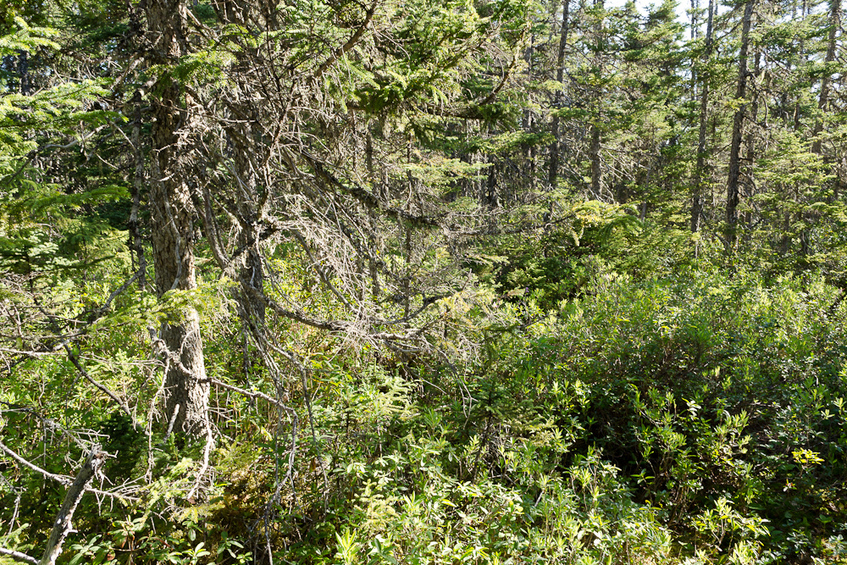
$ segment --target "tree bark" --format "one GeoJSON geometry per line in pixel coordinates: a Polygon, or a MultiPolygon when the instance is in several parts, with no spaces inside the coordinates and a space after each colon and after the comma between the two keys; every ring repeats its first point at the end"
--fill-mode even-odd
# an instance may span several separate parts
{"type": "MultiPolygon", "coordinates": [[[[591,126],[591,140],[590,151],[591,173],[591,192],[594,199],[601,199],[602,193],[602,175],[601,146],[601,135],[598,123],[594,122],[591,126]]],[[[598,109],[598,115],[596,120],[599,120],[599,106],[598,109]]]]}
{"type": "MultiPolygon", "coordinates": [[[[151,183],[149,196],[152,228],[152,253],[155,270],[155,287],[159,297],[172,290],[191,290],[197,288],[195,261],[193,249],[194,215],[190,189],[179,163],[180,137],[177,131],[186,125],[187,113],[183,107],[182,87],[165,71],[155,83],[151,102],[153,117],[151,183]]],[[[206,376],[198,312],[189,306],[176,313],[161,328],[161,339],[166,352],[165,396],[168,428],[195,437],[209,436],[211,426],[209,416],[209,386],[206,376]]],[[[152,61],[162,65],[174,64],[185,52],[186,43],[183,29],[187,8],[183,0],[158,0],[145,3],[149,29],[154,38],[152,61]]]]}
{"type": "Polygon", "coordinates": [[[140,232],[139,215],[141,196],[145,180],[143,152],[141,146],[141,137],[142,117],[141,113],[142,97],[140,90],[136,90],[132,99],[134,110],[132,133],[133,157],[135,164],[133,183],[130,189],[130,194],[132,198],[132,205],[128,225],[129,238],[128,243],[131,255],[137,262],[137,267],[140,274],[138,284],[141,291],[146,291],[146,277],[147,263],[144,251],[144,247],[140,232]]]}
{"type": "MultiPolygon", "coordinates": [[[[265,277],[263,261],[260,253],[259,198],[257,174],[253,168],[249,158],[250,153],[256,154],[258,141],[251,122],[243,125],[240,132],[233,136],[233,146],[236,178],[236,191],[237,211],[241,224],[238,239],[239,248],[244,248],[243,261],[238,273],[240,288],[237,297],[246,330],[251,328],[260,334],[255,337],[260,340],[263,334],[265,322],[265,304],[254,297],[264,293],[264,281],[265,277]]],[[[246,361],[249,356],[249,351],[245,342],[244,356],[246,361]]]]}
{"type": "MultiPolygon", "coordinates": [[[[694,190],[692,201],[690,224],[692,233],[699,232],[703,205],[703,189],[705,173],[706,143],[708,108],[710,92],[710,82],[707,69],[705,80],[701,72],[699,79],[704,79],[701,87],[700,98],[699,123],[697,154],[694,182],[693,181],[694,190]]],[[[714,0],[709,0],[705,46],[703,59],[706,66],[710,63],[713,45],[713,30],[714,0]]]]}
{"type": "MultiPolygon", "coordinates": [[[[564,76],[564,61],[569,31],[569,8],[570,0],[562,0],[562,24],[557,56],[556,78],[558,91],[556,92],[554,108],[557,110],[561,108],[563,97],[561,90],[564,76]]],[[[551,189],[555,189],[558,175],[560,146],[560,135],[559,131],[560,119],[558,115],[554,115],[553,119],[551,132],[553,137],[553,141],[549,148],[550,154],[548,177],[548,182],[551,189]]]]}
{"type": "Polygon", "coordinates": [[[63,504],[57,515],[44,553],[38,565],[54,565],[61,552],[64,541],[67,536],[72,530],[71,519],[88,485],[94,477],[104,460],[104,453],[97,451],[91,453],[87,458],[76,478],[67,491],[63,504]]]}
{"type": "MultiPolygon", "coordinates": [[[[233,115],[232,121],[224,121],[224,127],[232,152],[235,179],[233,179],[235,210],[228,211],[236,215],[239,221],[237,241],[242,253],[238,275],[241,288],[236,297],[245,328],[262,332],[265,321],[265,304],[254,297],[263,294],[265,274],[259,246],[261,229],[259,221],[261,203],[259,166],[267,150],[262,135],[258,108],[261,102],[253,99],[252,92],[254,85],[238,80],[252,75],[253,67],[261,58],[255,47],[242,46],[237,55],[232,74],[240,84],[233,91],[227,104],[233,115]]],[[[231,0],[218,0],[212,3],[222,22],[248,28],[251,24],[250,7],[231,0]]],[[[249,353],[245,342],[245,363],[249,353]]]]}
{"type": "MultiPolygon", "coordinates": [[[[756,157],[756,134],[755,127],[758,120],[759,102],[759,98],[755,90],[755,84],[758,80],[761,72],[761,65],[762,53],[760,49],[756,49],[754,60],[754,67],[751,76],[754,82],[754,91],[750,103],[750,120],[751,128],[748,130],[745,160],[745,175],[746,181],[745,185],[744,198],[751,199],[754,195],[753,191],[755,184],[754,173],[755,169],[754,165],[756,157]]],[[[748,226],[752,224],[752,214],[749,209],[745,214],[744,221],[748,226]]]]}
{"type": "Polygon", "coordinates": [[[740,156],[743,128],[746,110],[749,39],[754,1],[750,0],[746,3],[742,23],[741,43],[739,53],[738,81],[735,99],[740,105],[734,114],[727,187],[726,218],[726,239],[728,252],[734,247],[737,237],[740,172],[740,156]]]}
{"type": "Polygon", "coordinates": [[[42,558],[39,560],[24,553],[0,547],[0,555],[6,556],[20,562],[32,565],[53,565],[61,554],[63,544],[66,538],[73,530],[71,521],[76,509],[88,486],[97,473],[104,462],[105,454],[101,451],[92,451],[86,459],[76,478],[71,482],[69,477],[58,475],[53,475],[29,463],[0,443],[0,449],[24,465],[52,479],[68,485],[68,490],[62,505],[56,517],[42,558]]]}
{"type": "MultiPolygon", "coordinates": [[[[594,105],[596,113],[592,120],[590,130],[591,140],[589,152],[589,156],[591,167],[591,189],[592,197],[599,200],[602,195],[602,168],[601,151],[602,143],[600,125],[602,117],[603,94],[602,87],[598,86],[595,95],[594,105]]],[[[602,53],[603,49],[603,20],[604,0],[594,0],[594,7],[598,10],[597,19],[594,30],[595,36],[595,44],[593,56],[594,73],[598,84],[602,83],[603,65],[602,53]]]]}
{"type": "MultiPolygon", "coordinates": [[[[821,114],[816,121],[813,133],[812,153],[822,155],[822,140],[819,138],[823,130],[823,120],[822,115],[826,110],[829,104],[829,100],[831,85],[831,74],[828,68],[822,77],[818,103],[818,108],[821,114]]],[[[841,13],[841,0],[830,0],[829,32],[828,37],[827,52],[825,58],[825,63],[828,67],[835,60],[837,45],[837,34],[840,27],[841,13]]]]}
{"type": "MultiPolygon", "coordinates": [[[[527,164],[527,172],[526,174],[529,178],[529,184],[528,188],[531,193],[535,193],[537,181],[537,166],[536,145],[534,142],[528,145],[526,154],[527,164]]],[[[532,83],[534,68],[535,46],[535,35],[533,34],[530,40],[530,44],[527,50],[526,56],[527,60],[527,81],[532,83]]],[[[534,113],[530,107],[525,110],[525,131],[530,134],[534,133],[535,125],[534,113]]]]}
{"type": "MultiPolygon", "coordinates": [[[[261,152],[261,135],[260,128],[254,127],[258,119],[250,109],[249,104],[240,101],[241,110],[244,115],[238,118],[247,122],[235,126],[239,131],[231,130],[231,135],[236,176],[236,192],[237,212],[242,223],[238,241],[240,247],[245,247],[244,260],[239,272],[239,280],[243,289],[239,294],[239,300],[245,316],[254,320],[258,328],[263,328],[265,320],[265,304],[250,298],[255,295],[247,290],[251,288],[264,292],[264,269],[259,247],[260,239],[259,215],[260,211],[260,200],[258,175],[249,155],[258,156],[261,152]]],[[[249,324],[249,319],[244,321],[249,324]]]]}

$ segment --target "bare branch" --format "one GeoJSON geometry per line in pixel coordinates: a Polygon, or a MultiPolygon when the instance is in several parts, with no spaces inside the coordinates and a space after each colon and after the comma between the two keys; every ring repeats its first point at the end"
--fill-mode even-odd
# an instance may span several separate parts
{"type": "Polygon", "coordinates": [[[250,390],[244,389],[221,381],[212,377],[208,377],[204,381],[211,384],[240,394],[246,397],[255,399],[258,398],[262,399],[288,412],[292,412],[294,410],[268,395],[260,391],[250,390]]]}
{"type": "Polygon", "coordinates": [[[39,561],[32,557],[23,553],[16,551],[7,549],[0,547],[0,555],[4,555],[21,562],[28,563],[34,565],[38,565],[39,561]]]}
{"type": "Polygon", "coordinates": [[[210,456],[215,443],[211,427],[210,426],[207,430],[206,438],[203,455],[203,461],[193,486],[186,496],[186,500],[193,504],[196,496],[200,491],[203,482],[206,477],[210,467],[210,456]]]}
{"type": "Polygon", "coordinates": [[[102,305],[91,312],[86,312],[84,315],[90,319],[89,325],[102,316],[109,308],[113,300],[119,295],[129,288],[130,285],[137,279],[143,276],[144,272],[141,268],[118,288],[113,291],[102,305]]]}
{"type": "Polygon", "coordinates": [[[20,464],[27,468],[64,485],[69,485],[74,481],[71,477],[64,475],[53,474],[41,468],[30,462],[9,448],[0,441],[0,451],[5,453],[20,464]]]}
{"type": "Polygon", "coordinates": [[[130,418],[134,429],[138,427],[137,422],[128,406],[110,390],[90,376],[86,370],[81,365],[78,358],[67,345],[63,345],[66,351],[69,359],[79,372],[86,380],[112,399],[130,418]]]}
{"type": "Polygon", "coordinates": [[[0,347],[0,353],[6,353],[23,356],[25,357],[36,358],[48,356],[54,353],[51,351],[32,351],[13,349],[4,347],[0,347]]]}
{"type": "Polygon", "coordinates": [[[325,163],[304,151],[300,151],[300,155],[310,164],[321,180],[353,197],[368,208],[377,210],[389,217],[423,227],[438,227],[439,223],[437,218],[412,214],[396,208],[386,206],[379,198],[364,188],[353,183],[345,184],[329,171],[325,163]]]}
{"type": "Polygon", "coordinates": [[[77,476],[67,491],[63,504],[57,516],[43,556],[39,565],[54,565],[62,550],[62,546],[66,537],[72,530],[71,520],[76,509],[89,484],[104,462],[105,453],[99,450],[95,450],[90,453],[77,476]]]}
{"type": "Polygon", "coordinates": [[[341,57],[351,50],[359,41],[367,29],[373,16],[379,0],[374,0],[366,13],[364,21],[362,23],[344,45],[335,50],[325,62],[320,65],[314,74],[312,78],[318,78],[332,65],[341,57]]]}
{"type": "Polygon", "coordinates": [[[111,498],[113,498],[127,502],[137,502],[141,500],[140,498],[120,494],[116,492],[106,491],[89,487],[86,487],[86,492],[90,492],[96,495],[101,496],[105,496],[111,498]]]}

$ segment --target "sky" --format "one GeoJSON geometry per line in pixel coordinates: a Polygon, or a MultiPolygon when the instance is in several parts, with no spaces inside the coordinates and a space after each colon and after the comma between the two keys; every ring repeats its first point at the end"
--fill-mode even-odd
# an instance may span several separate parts
{"type": "MultiPolygon", "coordinates": [[[[690,17],[687,12],[690,8],[690,0],[677,0],[677,19],[682,23],[686,24],[690,22],[690,17]]],[[[661,0],[636,0],[636,6],[641,14],[646,14],[648,6],[654,6],[662,4],[661,0]]],[[[628,0],[605,0],[604,4],[606,8],[615,8],[622,7],[626,4],[628,0]]],[[[701,6],[704,0],[701,0],[701,6]]]]}

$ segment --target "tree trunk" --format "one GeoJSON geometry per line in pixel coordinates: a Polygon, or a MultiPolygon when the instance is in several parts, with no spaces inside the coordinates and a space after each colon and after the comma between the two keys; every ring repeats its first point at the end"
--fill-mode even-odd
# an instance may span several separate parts
{"type": "MultiPolygon", "coordinates": [[[[752,127],[748,130],[747,139],[745,161],[745,179],[746,177],[744,196],[749,201],[754,195],[754,176],[756,153],[756,125],[758,121],[759,98],[755,90],[755,85],[761,73],[761,64],[762,54],[761,50],[756,49],[754,60],[754,68],[751,76],[754,82],[754,90],[750,104],[750,117],[749,121],[752,127]]],[[[749,210],[745,213],[744,222],[749,226],[752,224],[753,220],[751,211],[749,210]]]]}
{"type": "MultiPolygon", "coordinates": [[[[601,150],[601,135],[599,127],[595,120],[591,125],[591,140],[590,151],[591,173],[591,188],[592,198],[597,199],[601,199],[602,191],[602,166],[600,150],[601,150]]],[[[598,109],[598,115],[596,120],[599,120],[599,106],[598,109]]]]}
{"type": "MultiPolygon", "coordinates": [[[[259,248],[260,238],[259,218],[261,197],[259,193],[260,181],[259,163],[263,161],[266,150],[259,121],[258,102],[252,98],[251,85],[241,83],[228,104],[234,115],[231,122],[223,122],[233,154],[235,178],[233,183],[236,209],[229,212],[238,215],[239,223],[238,244],[243,253],[238,275],[241,289],[237,296],[245,324],[249,327],[252,321],[256,330],[262,333],[265,320],[265,304],[256,298],[264,293],[264,268],[259,248]]],[[[250,6],[229,0],[218,0],[212,3],[222,22],[248,28],[251,20],[250,6]]],[[[232,74],[237,77],[249,77],[256,60],[262,60],[256,48],[243,46],[236,56],[236,62],[232,74]]]]}
{"type": "Polygon", "coordinates": [[[699,11],[700,7],[699,0],[690,0],[691,12],[691,21],[690,38],[693,42],[699,35],[698,25],[699,23],[699,11]]]}
{"type": "MultiPolygon", "coordinates": [[[[561,108],[563,99],[562,86],[564,75],[564,60],[568,37],[569,29],[569,6],[570,0],[562,0],[562,25],[557,55],[556,80],[558,89],[555,96],[554,110],[558,110],[561,108]]],[[[560,119],[558,115],[554,115],[551,130],[553,141],[549,148],[550,154],[548,177],[548,182],[551,189],[555,189],[558,175],[560,146],[560,135],[559,131],[560,119]]]]}
{"type": "Polygon", "coordinates": [[[255,329],[261,332],[265,322],[265,304],[255,298],[264,292],[264,268],[259,248],[260,228],[258,222],[259,206],[258,180],[249,158],[250,153],[257,154],[259,142],[251,122],[244,125],[238,135],[234,136],[233,147],[236,173],[239,177],[236,181],[236,200],[238,208],[238,214],[242,223],[238,241],[240,247],[244,247],[244,259],[238,274],[242,289],[238,297],[246,324],[255,324],[255,329]]]}
{"type": "MultiPolygon", "coordinates": [[[[826,110],[829,103],[829,99],[831,84],[831,70],[827,68],[822,77],[818,103],[818,108],[821,114],[816,121],[813,133],[812,153],[822,155],[822,140],[819,138],[823,130],[823,114],[826,110]]],[[[841,11],[841,0],[830,0],[830,12],[829,29],[827,51],[825,58],[825,63],[829,66],[835,60],[837,44],[837,34],[840,27],[841,11]]]]}
{"type": "Polygon", "coordinates": [[[140,233],[139,214],[142,193],[145,180],[143,152],[141,146],[142,114],[141,116],[142,96],[140,91],[136,90],[132,99],[134,110],[132,133],[133,157],[135,166],[133,182],[130,192],[132,199],[131,213],[128,222],[128,243],[131,255],[137,262],[137,267],[140,274],[138,284],[140,291],[146,291],[146,276],[147,264],[144,249],[143,241],[140,233]]]}
{"type": "MultiPolygon", "coordinates": [[[[160,297],[170,290],[191,290],[196,288],[195,260],[193,251],[194,215],[190,189],[179,164],[179,128],[184,127],[188,115],[183,108],[181,87],[165,72],[156,82],[151,102],[153,115],[151,184],[149,197],[151,210],[152,236],[152,252],[155,270],[155,288],[160,297]]],[[[199,316],[195,309],[189,306],[176,313],[161,327],[161,338],[166,351],[165,393],[168,428],[196,437],[208,436],[211,428],[209,416],[209,385],[206,379],[199,316]]],[[[174,64],[184,52],[183,22],[188,8],[181,0],[157,0],[146,3],[148,26],[156,41],[151,51],[156,64],[174,64]]]]}
{"type": "Polygon", "coordinates": [[[746,109],[747,81],[747,64],[749,45],[749,34],[751,25],[754,0],[749,0],[746,4],[742,24],[741,42],[739,54],[739,67],[737,87],[735,99],[740,105],[734,115],[727,187],[726,218],[726,236],[727,250],[730,251],[735,245],[737,236],[740,172],[740,156],[743,128],[746,109]]]}
{"type": "MultiPolygon", "coordinates": [[[[526,147],[527,170],[525,175],[529,177],[529,183],[528,190],[532,193],[536,191],[537,177],[537,168],[536,145],[534,141],[526,147]]],[[[535,35],[532,34],[526,56],[527,60],[527,79],[528,83],[533,81],[535,49],[535,35]]],[[[526,133],[530,134],[534,133],[535,127],[534,111],[528,107],[525,111],[525,129],[526,133]]],[[[510,194],[514,199],[514,193],[510,194]]]]}
{"type": "MultiPolygon", "coordinates": [[[[698,135],[697,158],[693,185],[694,189],[691,212],[691,232],[699,232],[703,205],[703,189],[705,170],[708,105],[710,90],[710,82],[708,74],[703,81],[700,96],[699,129],[698,135]]],[[[713,44],[713,28],[714,0],[710,0],[708,7],[705,47],[703,58],[706,66],[710,63],[713,44]]],[[[702,73],[699,78],[703,79],[702,73]]]]}
{"type": "MultiPolygon", "coordinates": [[[[589,153],[591,168],[591,188],[592,198],[601,199],[602,191],[601,132],[600,123],[602,118],[603,94],[602,86],[597,86],[598,90],[594,93],[595,97],[594,103],[595,112],[590,129],[591,141],[589,153]]],[[[597,19],[594,30],[595,42],[593,57],[594,70],[598,85],[602,83],[603,65],[603,20],[604,0],[594,0],[594,7],[598,10],[597,19]]]]}

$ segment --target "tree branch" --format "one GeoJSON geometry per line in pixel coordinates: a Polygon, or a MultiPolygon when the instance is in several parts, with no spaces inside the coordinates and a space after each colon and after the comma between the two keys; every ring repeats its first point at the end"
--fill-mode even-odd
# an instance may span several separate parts
{"type": "Polygon", "coordinates": [[[332,174],[323,162],[309,154],[302,149],[299,154],[310,164],[318,177],[326,183],[341,190],[355,199],[368,208],[377,210],[385,215],[417,226],[436,227],[440,225],[438,219],[421,215],[417,215],[395,208],[386,206],[379,198],[364,188],[354,184],[348,186],[332,174]]]}
{"type": "Polygon", "coordinates": [[[62,546],[67,535],[73,531],[71,520],[76,509],[89,484],[102,465],[105,458],[105,453],[96,448],[90,453],[77,476],[67,491],[63,504],[55,520],[53,529],[47,543],[45,551],[39,565],[54,565],[62,550],[62,546]]]}
{"type": "Polygon", "coordinates": [[[112,399],[130,418],[133,428],[137,428],[138,424],[129,407],[114,393],[104,385],[94,379],[81,365],[78,358],[67,345],[64,345],[68,358],[78,371],[86,380],[112,399]]]}
{"type": "Polygon", "coordinates": [[[207,377],[204,381],[216,386],[235,392],[252,399],[260,398],[288,412],[293,412],[293,409],[285,405],[268,395],[260,391],[244,389],[224,382],[212,377],[207,377]]]}
{"type": "Polygon", "coordinates": [[[33,565],[38,565],[39,561],[32,557],[23,553],[12,550],[7,549],[0,547],[0,555],[7,556],[15,560],[33,565]]]}
{"type": "Polygon", "coordinates": [[[68,485],[72,483],[71,477],[64,475],[59,475],[51,473],[43,469],[28,461],[1,442],[0,443],[0,450],[25,467],[55,481],[59,482],[64,485],[68,485]]]}
{"type": "Polygon", "coordinates": [[[362,23],[344,45],[333,51],[329,58],[318,67],[312,78],[316,79],[323,75],[323,73],[341,57],[351,50],[359,41],[364,34],[371,21],[377,6],[378,1],[374,0],[365,15],[365,19],[362,23]]]}

